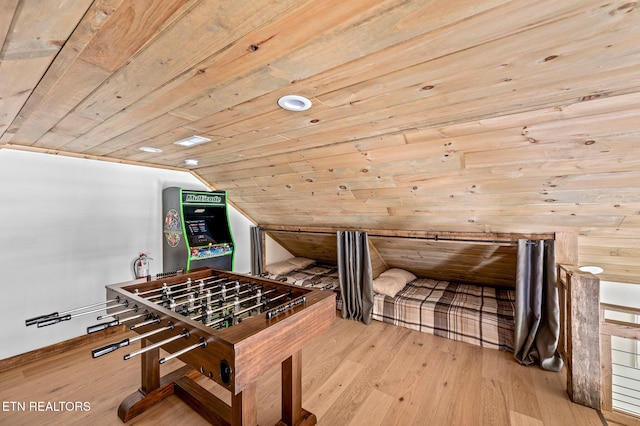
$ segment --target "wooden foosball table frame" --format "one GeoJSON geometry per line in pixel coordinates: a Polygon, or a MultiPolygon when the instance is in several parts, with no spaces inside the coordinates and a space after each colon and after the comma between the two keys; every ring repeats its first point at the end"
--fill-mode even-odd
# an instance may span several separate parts
{"type": "Polygon", "coordinates": [[[141,354],[141,387],[122,401],[117,414],[124,423],[171,395],[176,395],[212,424],[229,425],[257,425],[257,379],[272,367],[281,364],[281,419],[276,425],[316,425],[316,416],[302,408],[302,347],[330,328],[335,320],[335,294],[331,292],[294,286],[271,280],[206,268],[187,273],[144,282],[140,280],[107,286],[107,300],[120,297],[158,317],[160,322],[135,329],[140,334],[172,323],[172,330],[163,331],[141,340],[141,348],[147,347],[183,332],[189,336],[161,345],[163,350],[172,353],[198,342],[206,342],[206,346],[201,346],[177,357],[187,365],[164,376],[160,376],[160,347],[151,348],[141,354]],[[227,328],[215,329],[176,313],[139,295],[166,285],[171,286],[189,279],[194,280],[215,276],[290,292],[295,303],[284,302],[270,312],[262,312],[227,328]],[[231,405],[227,404],[197,383],[196,379],[203,375],[214,381],[231,393],[231,405]]]}

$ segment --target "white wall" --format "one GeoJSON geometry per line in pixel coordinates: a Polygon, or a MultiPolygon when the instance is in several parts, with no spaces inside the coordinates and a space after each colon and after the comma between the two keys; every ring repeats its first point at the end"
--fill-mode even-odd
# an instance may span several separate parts
{"type": "Polygon", "coordinates": [[[274,263],[280,262],[293,257],[293,255],[270,237],[267,234],[265,241],[265,257],[266,265],[264,266],[274,263]]]}
{"type": "Polygon", "coordinates": [[[601,281],[600,285],[601,287],[601,302],[618,305],[640,308],[640,284],[629,284],[605,281],[601,281]]]}
{"type": "MultiPolygon", "coordinates": [[[[165,187],[176,186],[196,190],[209,190],[205,185],[189,173],[5,149],[0,149],[0,284],[2,306],[0,313],[0,360],[8,357],[85,334],[87,326],[99,323],[93,314],[44,328],[25,327],[25,319],[55,311],[60,311],[105,300],[105,285],[133,279],[132,262],[140,252],[148,252],[152,258],[150,272],[154,274],[162,271],[162,219],[161,192],[165,187]]],[[[229,215],[236,248],[234,271],[250,272],[250,222],[232,208],[229,215]]]]}

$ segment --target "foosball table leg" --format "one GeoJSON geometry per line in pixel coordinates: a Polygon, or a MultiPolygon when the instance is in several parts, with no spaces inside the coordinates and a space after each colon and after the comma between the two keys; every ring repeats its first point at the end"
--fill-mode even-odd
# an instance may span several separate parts
{"type": "Polygon", "coordinates": [[[316,416],[302,408],[302,352],[298,351],[282,362],[281,371],[282,399],[281,398],[282,410],[282,419],[278,425],[297,426],[311,426],[317,423],[316,416]]]}
{"type": "MultiPolygon", "coordinates": [[[[138,391],[134,392],[123,400],[118,409],[118,416],[123,422],[127,422],[145,411],[152,406],[174,393],[175,386],[174,383],[184,377],[195,378],[200,374],[187,365],[161,378],[160,376],[159,349],[155,348],[145,352],[141,356],[141,386],[138,391]]],[[[141,344],[143,348],[152,342],[145,339],[141,344]]]]}
{"type": "MultiPolygon", "coordinates": [[[[146,352],[141,355],[141,393],[147,394],[152,392],[160,387],[160,374],[159,353],[159,349],[157,348],[146,352]]],[[[148,340],[144,339],[141,344],[143,348],[150,343],[148,340]]]]}
{"type": "Polygon", "coordinates": [[[231,410],[232,412],[231,426],[253,425],[257,425],[257,387],[255,382],[248,385],[239,393],[232,396],[231,410]]]}

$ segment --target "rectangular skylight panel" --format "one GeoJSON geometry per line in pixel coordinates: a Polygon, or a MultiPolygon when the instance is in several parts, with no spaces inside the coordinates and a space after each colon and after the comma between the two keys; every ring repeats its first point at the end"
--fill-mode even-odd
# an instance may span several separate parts
{"type": "Polygon", "coordinates": [[[175,142],[173,143],[184,147],[190,147],[198,145],[207,142],[211,141],[211,139],[205,137],[194,135],[195,136],[188,137],[184,139],[175,142]]]}

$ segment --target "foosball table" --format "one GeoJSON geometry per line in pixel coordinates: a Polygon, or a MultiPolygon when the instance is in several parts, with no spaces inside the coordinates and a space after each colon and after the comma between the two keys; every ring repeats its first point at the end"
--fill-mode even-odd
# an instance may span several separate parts
{"type": "MultiPolygon", "coordinates": [[[[281,364],[281,399],[282,417],[278,425],[312,425],[316,423],[316,416],[302,408],[302,347],[331,326],[335,319],[335,296],[333,292],[295,286],[268,279],[208,268],[203,268],[185,273],[168,274],[151,281],[138,280],[106,286],[105,314],[97,318],[114,318],[88,328],[89,333],[125,323],[138,335],[92,350],[92,357],[98,358],[141,340],[140,349],[123,355],[124,360],[140,357],[142,374],[141,387],[122,401],[118,410],[119,418],[125,423],[171,394],[178,396],[212,424],[247,425],[257,424],[257,379],[272,367],[281,364]],[[225,403],[195,381],[203,375],[214,381],[231,393],[231,405],[225,403]],[[160,378],[160,365],[175,357],[186,365],[160,378]],[[169,353],[161,359],[160,349],[169,353]]],[[[36,324],[40,327],[63,321],[82,314],[69,311],[27,320],[27,325],[36,324]]]]}

